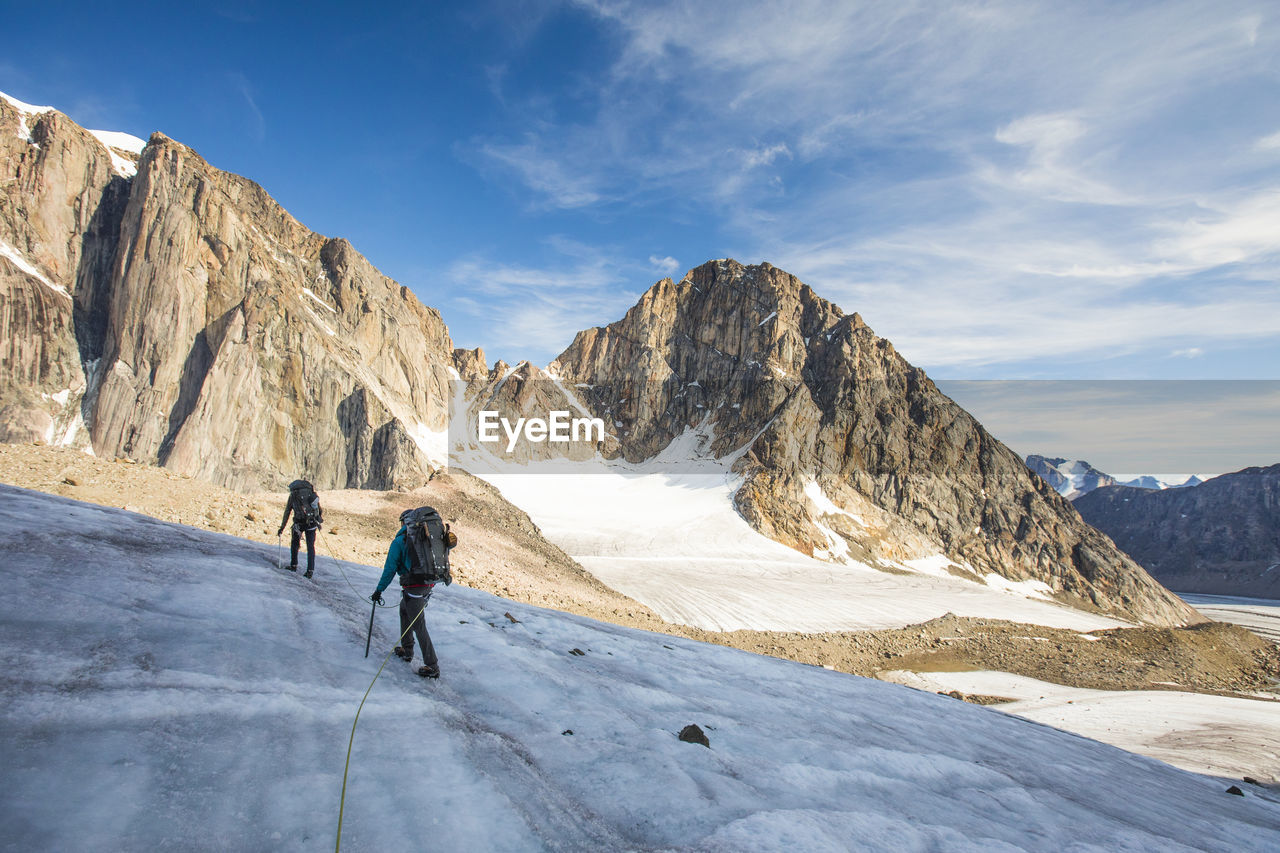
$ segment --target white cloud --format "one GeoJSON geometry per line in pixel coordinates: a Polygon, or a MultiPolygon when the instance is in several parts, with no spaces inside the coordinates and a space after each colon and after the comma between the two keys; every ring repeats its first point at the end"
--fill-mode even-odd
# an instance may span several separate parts
{"type": "Polygon", "coordinates": [[[1088,176],[1076,158],[1074,148],[1088,133],[1087,125],[1079,116],[1068,114],[1044,114],[1023,117],[999,129],[994,136],[998,142],[1028,149],[1025,165],[1009,174],[990,167],[981,170],[987,179],[1014,189],[1038,194],[1053,200],[1097,204],[1130,204],[1133,200],[1105,183],[1088,176]]]}
{"type": "Polygon", "coordinates": [[[745,169],[753,169],[770,165],[781,156],[791,157],[791,153],[788,147],[784,142],[766,147],[758,147],[742,152],[743,165],[745,169]]]}
{"type": "Polygon", "coordinates": [[[1156,242],[1155,249],[1161,255],[1176,259],[1191,268],[1205,269],[1230,264],[1237,264],[1280,252],[1280,186],[1235,201],[1217,205],[1215,209],[1206,209],[1200,217],[1180,223],[1166,226],[1174,235],[1156,242]]]}
{"type": "Polygon", "coordinates": [[[1204,350],[1199,347],[1192,347],[1175,350],[1170,353],[1170,358],[1183,358],[1190,359],[1199,358],[1204,355],[1204,350]]]}
{"type": "Polygon", "coordinates": [[[651,266],[667,276],[672,275],[679,270],[679,262],[672,256],[659,257],[655,255],[650,255],[648,259],[651,266]]]}
{"type": "Polygon", "coordinates": [[[1254,148],[1258,150],[1265,151],[1280,150],[1280,130],[1260,139],[1255,143],[1254,148]]]}

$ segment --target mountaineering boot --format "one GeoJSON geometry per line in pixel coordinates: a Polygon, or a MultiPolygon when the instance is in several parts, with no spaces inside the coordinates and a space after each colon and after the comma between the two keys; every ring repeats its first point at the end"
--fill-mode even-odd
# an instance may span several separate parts
{"type": "Polygon", "coordinates": [[[410,661],[412,658],[412,651],[401,646],[397,646],[393,649],[396,656],[406,661],[410,661]]]}
{"type": "Polygon", "coordinates": [[[313,576],[313,570],[308,569],[304,574],[304,578],[312,578],[313,576]]]}
{"type": "Polygon", "coordinates": [[[299,569],[296,563],[293,564],[291,564],[287,567],[289,571],[291,571],[295,572],[299,569]]]}
{"type": "Polygon", "coordinates": [[[417,674],[425,678],[439,679],[440,674],[440,670],[438,665],[424,665],[418,669],[417,674]]]}

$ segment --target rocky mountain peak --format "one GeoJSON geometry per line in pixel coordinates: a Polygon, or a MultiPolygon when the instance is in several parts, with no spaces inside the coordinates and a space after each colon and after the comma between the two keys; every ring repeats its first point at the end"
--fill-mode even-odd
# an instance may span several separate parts
{"type": "Polygon", "coordinates": [[[252,180],[217,170],[191,148],[156,132],[129,163],[110,145],[125,135],[86,131],[58,112],[26,113],[0,98],[0,284],[0,313],[7,318],[0,401],[7,439],[91,446],[99,454],[151,462],[237,489],[281,485],[303,473],[320,488],[417,486],[444,460],[450,383],[456,375],[476,374],[480,351],[456,353],[440,315],[377,270],[345,240],[325,238],[305,228],[252,180]]]}
{"type": "Polygon", "coordinates": [[[943,556],[954,574],[980,580],[991,575],[1013,583],[1036,582],[1075,605],[1154,622],[1195,621],[1196,614],[1160,587],[1104,537],[1083,523],[1067,501],[1028,471],[1020,458],[994,438],[855,314],[847,315],[788,273],[767,264],[745,266],[727,259],[703,263],[679,281],[660,280],[616,323],[582,332],[551,366],[552,372],[578,388],[588,409],[615,426],[621,454],[633,462],[650,458],[690,429],[707,436],[710,455],[731,458],[743,480],[735,498],[739,512],[760,531],[803,552],[835,560],[856,560],[896,571],[943,556]]]}
{"type": "Polygon", "coordinates": [[[1029,469],[1041,477],[1052,487],[1070,501],[1095,489],[1116,484],[1116,479],[1098,470],[1086,461],[1080,460],[1070,460],[1059,457],[1050,458],[1033,454],[1026,457],[1026,463],[1029,469]]]}

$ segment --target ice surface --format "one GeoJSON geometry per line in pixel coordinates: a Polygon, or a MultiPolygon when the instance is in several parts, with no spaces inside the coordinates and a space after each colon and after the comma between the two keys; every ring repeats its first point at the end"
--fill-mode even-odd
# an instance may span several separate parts
{"type": "MultiPolygon", "coordinates": [[[[632,630],[516,603],[455,585],[433,597],[427,616],[445,673],[439,682],[423,682],[394,659],[373,689],[357,729],[346,798],[342,850],[805,850],[1268,851],[1280,848],[1280,806],[1264,792],[1227,796],[1222,782],[1008,715],[919,691],[729,649],[632,630]],[[679,742],[675,732],[692,722],[708,732],[712,748],[679,742]]],[[[394,610],[378,612],[373,657],[362,657],[376,568],[343,563],[353,591],[323,550],[315,582],[275,569],[275,548],[0,485],[0,547],[6,595],[0,598],[0,810],[4,847],[13,850],[316,850],[333,845],[346,749],[357,704],[393,641],[394,610]]]]}
{"type": "Polygon", "coordinates": [[[999,696],[1019,700],[997,706],[1000,710],[1165,761],[1188,770],[1239,779],[1243,774],[1270,783],[1280,782],[1280,705],[1273,701],[1192,693],[1173,690],[1109,691],[1072,688],[1007,673],[988,672],[898,673],[899,682],[931,691],[959,691],[969,694],[999,696]]]}
{"type": "MultiPolygon", "coordinates": [[[[1210,619],[1241,625],[1274,642],[1280,643],[1280,600],[1217,595],[1178,593],[1180,597],[1210,619]]],[[[1280,564],[1270,567],[1267,571],[1275,572],[1280,571],[1280,564]]]]}

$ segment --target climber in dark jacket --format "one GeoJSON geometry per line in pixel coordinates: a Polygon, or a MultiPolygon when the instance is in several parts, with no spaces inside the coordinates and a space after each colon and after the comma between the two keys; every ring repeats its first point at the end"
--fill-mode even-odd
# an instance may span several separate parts
{"type": "Polygon", "coordinates": [[[307,548],[307,569],[304,576],[309,579],[313,576],[315,565],[315,550],[316,532],[321,525],[322,518],[318,497],[310,483],[304,480],[297,480],[290,484],[290,491],[279,530],[277,536],[281,536],[292,513],[294,519],[291,536],[289,571],[298,571],[298,554],[302,538],[305,534],[307,548]]]}

